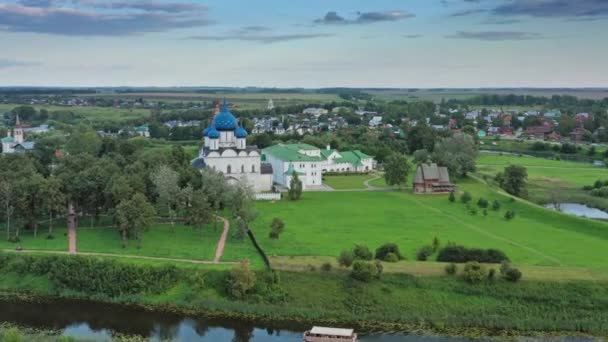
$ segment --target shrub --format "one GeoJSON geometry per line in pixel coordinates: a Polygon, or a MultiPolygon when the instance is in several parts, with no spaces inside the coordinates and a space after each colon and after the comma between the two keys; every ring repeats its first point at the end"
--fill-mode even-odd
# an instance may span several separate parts
{"type": "Polygon", "coordinates": [[[457,266],[455,263],[451,263],[447,265],[446,265],[444,270],[447,275],[455,275],[457,271],[457,266]]]}
{"type": "Polygon", "coordinates": [[[322,264],[321,269],[322,271],[327,272],[331,271],[332,267],[332,264],[328,262],[326,262],[322,264]]]}
{"type": "Polygon", "coordinates": [[[484,217],[488,215],[488,213],[487,209],[484,209],[483,211],[483,215],[484,217]]]}
{"type": "Polygon", "coordinates": [[[402,255],[398,246],[394,243],[387,243],[383,245],[376,249],[375,254],[375,259],[381,260],[385,260],[386,262],[386,258],[387,254],[392,253],[396,255],[398,260],[400,260],[404,259],[402,255]]]}
{"type": "Polygon", "coordinates": [[[375,260],[374,264],[375,264],[377,271],[377,278],[381,278],[380,277],[383,272],[384,267],[383,267],[382,263],[378,260],[375,260]]]}
{"type": "Polygon", "coordinates": [[[479,283],[487,277],[487,271],[485,267],[481,264],[475,261],[466,263],[463,272],[463,277],[467,282],[472,283],[479,283]]]}
{"type": "Polygon", "coordinates": [[[498,200],[494,200],[492,204],[492,210],[497,211],[499,210],[501,206],[499,201],[498,200]]]}
{"type": "Polygon", "coordinates": [[[495,280],[496,276],[496,270],[493,268],[488,271],[488,280],[493,281],[495,280]]]}
{"type": "Polygon", "coordinates": [[[5,330],[4,331],[4,332],[0,331],[0,341],[11,342],[20,342],[25,341],[25,340],[19,329],[15,328],[16,327],[12,327],[5,330]]]}
{"type": "Polygon", "coordinates": [[[352,251],[344,250],[346,251],[342,251],[338,258],[338,262],[340,266],[346,267],[350,267],[352,264],[354,260],[354,255],[352,251]]]}
{"type": "Polygon", "coordinates": [[[448,198],[450,202],[453,202],[451,203],[455,202],[455,196],[454,191],[451,191],[448,198]]]}
{"type": "Polygon", "coordinates": [[[436,237],[434,237],[432,243],[433,253],[434,253],[439,249],[440,245],[440,240],[436,237]]]}
{"type": "Polygon", "coordinates": [[[433,246],[427,245],[428,246],[424,246],[417,252],[416,259],[419,261],[427,261],[428,259],[434,252],[433,246]]]}
{"type": "Polygon", "coordinates": [[[355,259],[362,260],[371,260],[373,259],[373,255],[372,253],[366,245],[355,245],[353,252],[355,259]]]}
{"type": "Polygon", "coordinates": [[[482,263],[498,263],[509,260],[505,253],[499,250],[493,249],[488,249],[468,248],[458,245],[451,244],[439,250],[437,261],[445,262],[464,263],[472,261],[476,261],[482,263]]]}
{"type": "Polygon", "coordinates": [[[284,230],[285,225],[283,221],[279,218],[274,218],[271,224],[271,230],[269,234],[269,238],[274,239],[278,239],[280,235],[284,230]]]}
{"type": "Polygon", "coordinates": [[[226,289],[229,294],[235,298],[240,299],[244,298],[255,286],[255,273],[250,269],[249,260],[244,260],[236,267],[231,270],[227,278],[226,285],[226,289]]]}
{"type": "Polygon", "coordinates": [[[481,208],[488,208],[489,203],[488,200],[484,199],[485,198],[480,198],[477,203],[477,205],[481,208]]]}
{"type": "Polygon", "coordinates": [[[505,213],[504,218],[508,221],[512,220],[515,216],[515,212],[511,210],[509,210],[505,213]]]}
{"type": "Polygon", "coordinates": [[[469,213],[474,216],[477,215],[478,211],[477,208],[473,207],[469,208],[469,213]]]}
{"type": "Polygon", "coordinates": [[[383,260],[387,262],[391,262],[392,263],[397,262],[399,261],[399,257],[394,253],[391,252],[387,254],[383,260]]]}
{"type": "Polygon", "coordinates": [[[505,280],[512,282],[517,282],[521,279],[522,275],[521,271],[520,271],[516,268],[509,268],[506,272],[504,276],[505,280]]]}
{"type": "Polygon", "coordinates": [[[465,203],[469,203],[472,199],[472,197],[470,193],[466,191],[461,195],[461,202],[467,204],[465,203]]]}
{"type": "Polygon", "coordinates": [[[353,268],[351,272],[351,277],[357,280],[364,282],[369,282],[375,278],[378,278],[380,274],[378,268],[375,263],[360,261],[355,261],[353,264],[353,268]]]}

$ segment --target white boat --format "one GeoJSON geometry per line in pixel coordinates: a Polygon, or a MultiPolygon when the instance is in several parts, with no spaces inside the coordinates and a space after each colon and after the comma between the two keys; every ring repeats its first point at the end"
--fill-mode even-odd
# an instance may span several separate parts
{"type": "Polygon", "coordinates": [[[324,327],[314,327],[310,330],[305,332],[303,338],[303,342],[358,342],[357,335],[353,329],[334,328],[324,327]]]}

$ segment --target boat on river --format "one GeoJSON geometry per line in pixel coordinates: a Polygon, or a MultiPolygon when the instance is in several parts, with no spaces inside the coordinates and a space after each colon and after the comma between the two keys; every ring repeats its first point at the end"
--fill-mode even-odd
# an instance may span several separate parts
{"type": "Polygon", "coordinates": [[[358,342],[357,335],[353,329],[334,328],[326,327],[313,327],[312,329],[305,332],[303,338],[303,342],[358,342]]]}

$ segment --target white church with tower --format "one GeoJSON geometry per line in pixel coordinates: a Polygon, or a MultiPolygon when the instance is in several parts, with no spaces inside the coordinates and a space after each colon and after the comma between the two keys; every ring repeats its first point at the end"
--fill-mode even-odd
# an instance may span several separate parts
{"type": "Polygon", "coordinates": [[[11,133],[10,128],[7,132],[7,136],[1,139],[2,147],[2,154],[22,153],[34,149],[34,142],[24,141],[24,129],[21,124],[19,116],[17,115],[15,120],[16,120],[15,126],[11,133]]]}
{"type": "Polygon", "coordinates": [[[204,141],[197,158],[192,161],[193,166],[200,169],[209,168],[219,171],[230,181],[247,181],[256,192],[266,192],[272,190],[272,165],[262,162],[261,151],[255,146],[247,146],[247,132],[229,110],[225,100],[220,110],[216,106],[216,113],[211,123],[203,132],[204,141]]]}

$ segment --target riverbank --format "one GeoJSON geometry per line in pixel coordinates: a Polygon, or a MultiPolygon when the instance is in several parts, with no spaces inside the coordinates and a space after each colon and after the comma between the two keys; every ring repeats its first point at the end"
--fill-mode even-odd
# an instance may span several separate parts
{"type": "Polygon", "coordinates": [[[20,296],[33,300],[79,299],[141,307],[151,310],[177,313],[192,316],[235,318],[258,322],[286,322],[289,326],[308,327],[312,325],[349,326],[362,332],[385,331],[427,332],[452,336],[513,336],[547,334],[608,336],[608,329],[603,318],[608,310],[608,283],[584,281],[554,282],[526,281],[511,283],[501,280],[472,285],[454,277],[416,277],[405,274],[383,274],[382,279],[367,283],[361,283],[350,278],[346,272],[334,271],[282,272],[277,276],[261,271],[255,273],[255,285],[243,299],[236,299],[227,293],[226,286],[229,271],[199,269],[173,266],[161,267],[125,264],[118,267],[121,279],[128,279],[135,274],[150,276],[141,282],[151,282],[154,277],[161,277],[155,284],[142,284],[137,288],[138,280],[125,280],[123,284],[114,282],[99,264],[107,262],[92,258],[59,256],[49,257],[14,255],[0,254],[0,272],[0,291],[4,297],[20,296]],[[80,267],[80,263],[88,266],[65,276],[56,273],[61,270],[70,273],[67,267],[80,267]]]}

